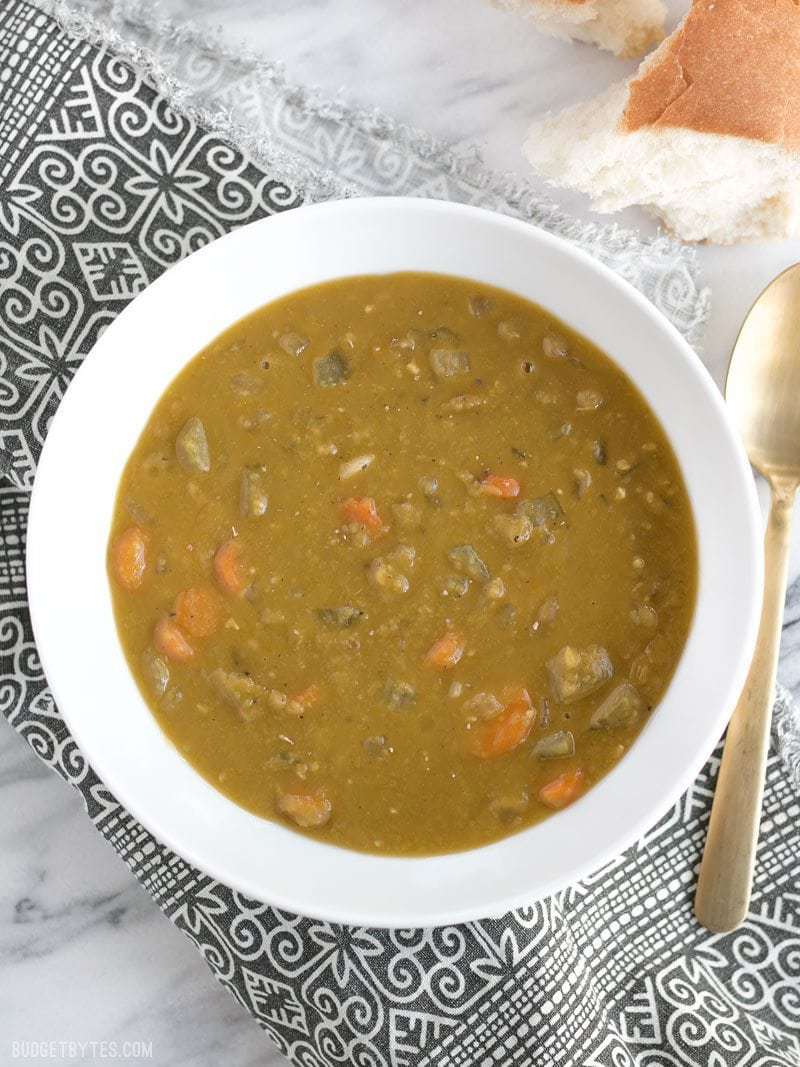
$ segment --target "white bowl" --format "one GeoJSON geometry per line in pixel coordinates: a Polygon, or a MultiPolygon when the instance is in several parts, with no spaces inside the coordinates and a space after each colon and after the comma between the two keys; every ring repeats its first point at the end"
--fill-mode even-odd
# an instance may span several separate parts
{"type": "Polygon", "coordinates": [[[241,228],[177,264],[133,301],[100,338],[67,392],[49,431],[33,492],[27,550],[30,605],[38,648],[58,706],[83,752],[110,790],[155,836],[193,864],[245,894],[293,911],[347,923],[407,927],[440,924],[493,915],[542,897],[593,871],[646,831],[691,783],[722,732],[744,680],[755,637],[762,582],[759,514],[751,473],[718,392],[701,363],[672,326],[631,286],[577,248],[519,221],[477,209],[436,201],[382,198],[344,201],[293,210],[241,228]],[[614,770],[577,803],[542,823],[493,845],[442,857],[401,859],[361,854],[319,843],[240,809],[199,776],[163,735],[130,676],[117,636],[105,566],[107,540],[117,485],[127,459],[158,397],[186,362],[225,328],[260,305],[317,282],[349,275],[414,270],[465,276],[513,291],[544,306],[610,354],[639,387],[667,431],[684,474],[698,528],[700,578],[696,611],[687,644],[669,689],[631,750],[614,770]]]}

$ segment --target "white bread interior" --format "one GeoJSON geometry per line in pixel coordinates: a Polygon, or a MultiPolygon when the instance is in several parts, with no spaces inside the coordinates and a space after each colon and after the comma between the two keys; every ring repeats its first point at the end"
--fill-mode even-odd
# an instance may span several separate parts
{"type": "MultiPolygon", "coordinates": [[[[535,170],[551,183],[589,194],[594,210],[610,213],[630,206],[641,206],[660,220],[669,231],[686,241],[706,241],[720,244],[786,238],[800,232],[800,152],[777,141],[656,123],[626,130],[626,109],[630,103],[630,83],[658,65],[669,52],[672,38],[668,38],[641,66],[634,78],[617,84],[594,99],[541,119],[530,130],[522,151],[535,170]]],[[[728,0],[712,0],[711,7],[725,4],[728,0]]]]}
{"type": "Polygon", "coordinates": [[[661,0],[492,0],[497,7],[522,14],[536,25],[537,29],[553,36],[592,43],[621,57],[640,57],[664,37],[665,7],[661,0]]]}

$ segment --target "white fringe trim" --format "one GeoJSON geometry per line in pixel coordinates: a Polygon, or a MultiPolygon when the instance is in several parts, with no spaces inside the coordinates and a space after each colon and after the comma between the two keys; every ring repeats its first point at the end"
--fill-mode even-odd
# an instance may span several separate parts
{"type": "MultiPolygon", "coordinates": [[[[699,275],[696,250],[685,247],[667,234],[645,239],[615,223],[584,223],[570,216],[517,174],[492,170],[484,164],[477,146],[457,148],[417,128],[399,122],[379,110],[353,106],[339,98],[331,98],[318,88],[295,85],[287,79],[282,65],[245,46],[232,47],[223,41],[221,27],[211,30],[165,18],[154,0],[72,0],[31,0],[37,7],[53,16],[67,32],[91,43],[110,48],[136,68],[171,105],[236,148],[243,150],[261,167],[277,171],[307,199],[313,201],[359,195],[359,190],[329,171],[317,171],[238,119],[231,108],[199,100],[197,90],[175,78],[153,50],[130,39],[139,30],[163,42],[212,56],[240,74],[254,78],[265,94],[275,94],[308,114],[336,122],[374,138],[391,142],[402,153],[434,165],[443,175],[462,180],[484,195],[502,200],[510,211],[581,245],[597,245],[596,252],[613,254],[639,247],[652,255],[682,261],[693,276],[699,275]]],[[[694,321],[687,329],[687,339],[699,350],[710,307],[710,290],[698,289],[694,321]]]]}

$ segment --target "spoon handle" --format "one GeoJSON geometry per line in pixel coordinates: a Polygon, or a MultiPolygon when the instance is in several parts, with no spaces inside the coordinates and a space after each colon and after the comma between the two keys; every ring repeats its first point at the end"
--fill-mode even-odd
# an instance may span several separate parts
{"type": "Polygon", "coordinates": [[[764,598],[755,654],[743,689],[729,726],[719,773],[695,898],[695,914],[700,923],[714,933],[733,930],[744,920],[749,904],[758,835],[786,586],[793,502],[797,485],[793,482],[774,481],[771,486],[772,500],[765,538],[765,579],[764,598]]]}

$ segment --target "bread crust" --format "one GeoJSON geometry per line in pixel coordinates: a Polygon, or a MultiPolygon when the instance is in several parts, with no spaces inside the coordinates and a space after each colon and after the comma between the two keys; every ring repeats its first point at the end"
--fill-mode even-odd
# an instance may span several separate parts
{"type": "Polygon", "coordinates": [[[696,0],[683,23],[643,65],[641,73],[630,82],[628,101],[621,120],[621,129],[630,132],[644,128],[681,127],[701,132],[736,136],[784,146],[792,150],[800,150],[800,5],[794,0],[696,0]]]}

